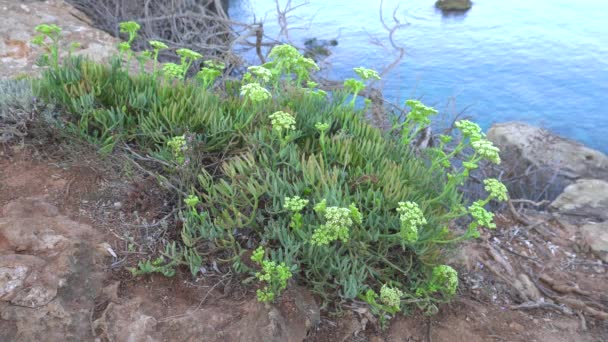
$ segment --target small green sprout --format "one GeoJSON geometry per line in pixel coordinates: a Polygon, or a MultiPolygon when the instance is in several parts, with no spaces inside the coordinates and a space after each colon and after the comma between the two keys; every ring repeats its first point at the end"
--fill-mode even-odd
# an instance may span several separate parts
{"type": "Polygon", "coordinates": [[[190,195],[184,199],[184,202],[189,208],[194,209],[199,202],[200,204],[200,200],[198,196],[194,195],[190,195]]]}
{"type": "Polygon", "coordinates": [[[42,24],[35,27],[35,30],[41,34],[37,36],[32,40],[32,44],[40,46],[44,48],[47,53],[42,56],[43,64],[45,65],[49,65],[56,69],[59,67],[59,44],[61,29],[59,26],[52,24],[42,24]],[[51,42],[47,44],[45,41],[47,37],[51,42]]]}
{"type": "Polygon", "coordinates": [[[285,263],[276,264],[276,262],[268,260],[264,260],[264,249],[260,246],[252,253],[251,260],[257,263],[262,267],[262,271],[255,273],[256,278],[266,284],[263,288],[256,291],[259,302],[273,302],[278,295],[287,287],[287,282],[293,275],[285,263]]]}

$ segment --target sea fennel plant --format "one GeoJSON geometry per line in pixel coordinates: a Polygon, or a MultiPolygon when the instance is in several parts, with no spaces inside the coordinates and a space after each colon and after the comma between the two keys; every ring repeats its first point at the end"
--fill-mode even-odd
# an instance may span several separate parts
{"type": "MultiPolygon", "coordinates": [[[[80,59],[61,66],[54,72],[45,72],[35,87],[38,96],[48,101],[60,103],[66,110],[64,121],[80,128],[79,132],[89,140],[103,145],[105,139],[125,142],[139,151],[165,159],[163,179],[190,196],[184,198],[185,207],[179,216],[183,223],[162,255],[166,262],[154,267],[185,265],[195,277],[204,264],[217,264],[250,275],[259,281],[258,299],[271,302],[288,286],[288,279],[308,287],[321,298],[324,308],[337,308],[342,304],[357,299],[366,301],[374,313],[383,317],[418,307],[427,312],[435,312],[438,304],[453,297],[458,282],[457,273],[443,262],[443,254],[450,245],[478,236],[480,227],[494,228],[492,213],[484,209],[491,200],[506,200],[506,189],[496,180],[485,180],[487,196],[472,203],[465,202],[459,188],[469,180],[469,172],[483,161],[500,162],[498,151],[485,137],[477,125],[468,121],[457,121],[458,136],[442,136],[439,144],[420,153],[413,153],[408,144],[437,112],[417,101],[407,101],[412,111],[406,121],[395,125],[399,135],[383,132],[367,123],[362,112],[348,103],[349,96],[359,96],[355,89],[324,94],[316,90],[310,74],[318,68],[292,47],[282,45],[274,48],[266,65],[251,69],[241,81],[226,81],[223,87],[210,87],[211,82],[185,78],[184,68],[153,77],[149,75],[129,75],[120,69],[80,59]],[[463,227],[454,226],[456,218],[469,223],[463,227]],[[462,167],[455,167],[454,159],[464,157],[462,167]]],[[[355,70],[362,80],[376,79],[377,74],[368,69],[355,70]]],[[[181,51],[182,65],[187,66],[200,56],[181,51]]]]}

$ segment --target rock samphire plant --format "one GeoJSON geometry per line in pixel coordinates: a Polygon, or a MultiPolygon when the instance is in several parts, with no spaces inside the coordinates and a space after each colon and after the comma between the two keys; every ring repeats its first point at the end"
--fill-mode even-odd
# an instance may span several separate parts
{"type": "MultiPolygon", "coordinates": [[[[506,188],[495,179],[484,180],[488,196],[467,204],[458,189],[469,180],[469,172],[484,160],[499,164],[498,150],[487,140],[477,124],[464,120],[456,123],[458,134],[440,137],[441,142],[423,153],[412,153],[409,143],[437,111],[417,101],[406,102],[411,109],[404,122],[396,123],[392,132],[386,133],[366,123],[363,111],[352,105],[366,81],[380,78],[372,69],[356,68],[359,80],[347,81],[346,90],[324,93],[310,77],[319,67],[291,46],[279,45],[272,49],[268,63],[250,68],[240,81],[224,81],[223,86],[213,87],[223,66],[209,62],[197,77],[187,79],[185,71],[201,55],[189,50],[178,51],[182,64],[164,64],[160,73],[129,75],[117,60],[106,66],[77,57],[43,74],[35,83],[36,96],[64,107],[66,125],[109,153],[116,144],[128,144],[133,148],[162,160],[162,176],[183,194],[182,227],[160,258],[142,266],[141,272],[173,273],[166,268],[185,265],[196,277],[202,265],[215,263],[249,275],[258,280],[257,295],[261,301],[273,302],[292,281],[306,286],[321,298],[325,308],[336,308],[349,301],[365,301],[381,319],[416,306],[430,313],[455,295],[458,283],[457,271],[442,263],[445,249],[464,239],[476,238],[481,227],[494,228],[493,214],[485,209],[489,202],[506,200],[506,188]],[[470,222],[461,229],[452,224],[457,219],[470,222]],[[463,163],[452,163],[458,157],[463,163]]],[[[150,42],[152,59],[164,45],[150,42]]]]}

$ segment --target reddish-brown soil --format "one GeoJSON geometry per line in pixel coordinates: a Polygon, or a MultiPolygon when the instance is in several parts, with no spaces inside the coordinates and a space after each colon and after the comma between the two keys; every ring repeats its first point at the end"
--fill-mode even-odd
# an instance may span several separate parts
{"type": "MultiPolygon", "coordinates": [[[[152,180],[112,161],[102,160],[92,151],[79,151],[76,159],[72,153],[54,153],[51,158],[48,152],[37,153],[28,146],[20,148],[4,146],[0,148],[0,207],[21,198],[40,198],[58,208],[61,214],[94,228],[97,233],[91,236],[90,246],[106,243],[116,255],[95,261],[103,272],[102,293],[98,293],[89,308],[92,335],[81,336],[81,340],[126,340],[133,338],[173,341],[263,340],[256,330],[268,323],[259,321],[262,307],[255,302],[255,294],[240,283],[239,279],[223,269],[209,272],[195,280],[183,271],[172,278],[157,276],[133,278],[126,268],[154,252],[176,229],[158,221],[171,212],[167,194],[152,180]]],[[[322,314],[319,325],[308,330],[308,341],[608,341],[608,320],[602,316],[608,308],[608,267],[588,252],[579,235],[578,226],[546,214],[529,213],[527,218],[544,223],[527,228],[509,215],[498,216],[499,227],[464,248],[452,258],[461,273],[460,293],[453,303],[441,306],[438,315],[427,317],[419,313],[395,318],[386,331],[379,330],[362,306],[336,317],[322,314]]],[[[291,291],[278,306],[288,332],[298,322],[296,296],[291,291]]],[[[14,329],[13,324],[0,320],[0,329],[14,329]]],[[[297,335],[281,337],[275,340],[293,340],[297,335]]],[[[0,336],[19,336],[2,330],[0,336]]],[[[0,238],[0,251],[7,244],[0,238]]]]}

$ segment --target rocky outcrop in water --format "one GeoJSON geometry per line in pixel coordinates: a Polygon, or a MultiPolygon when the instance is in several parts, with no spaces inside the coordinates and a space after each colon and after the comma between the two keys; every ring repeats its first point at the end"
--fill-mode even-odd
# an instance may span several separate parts
{"type": "Polygon", "coordinates": [[[437,0],[435,4],[436,7],[444,11],[464,11],[469,10],[472,6],[472,1],[470,0],[437,0]]]}

